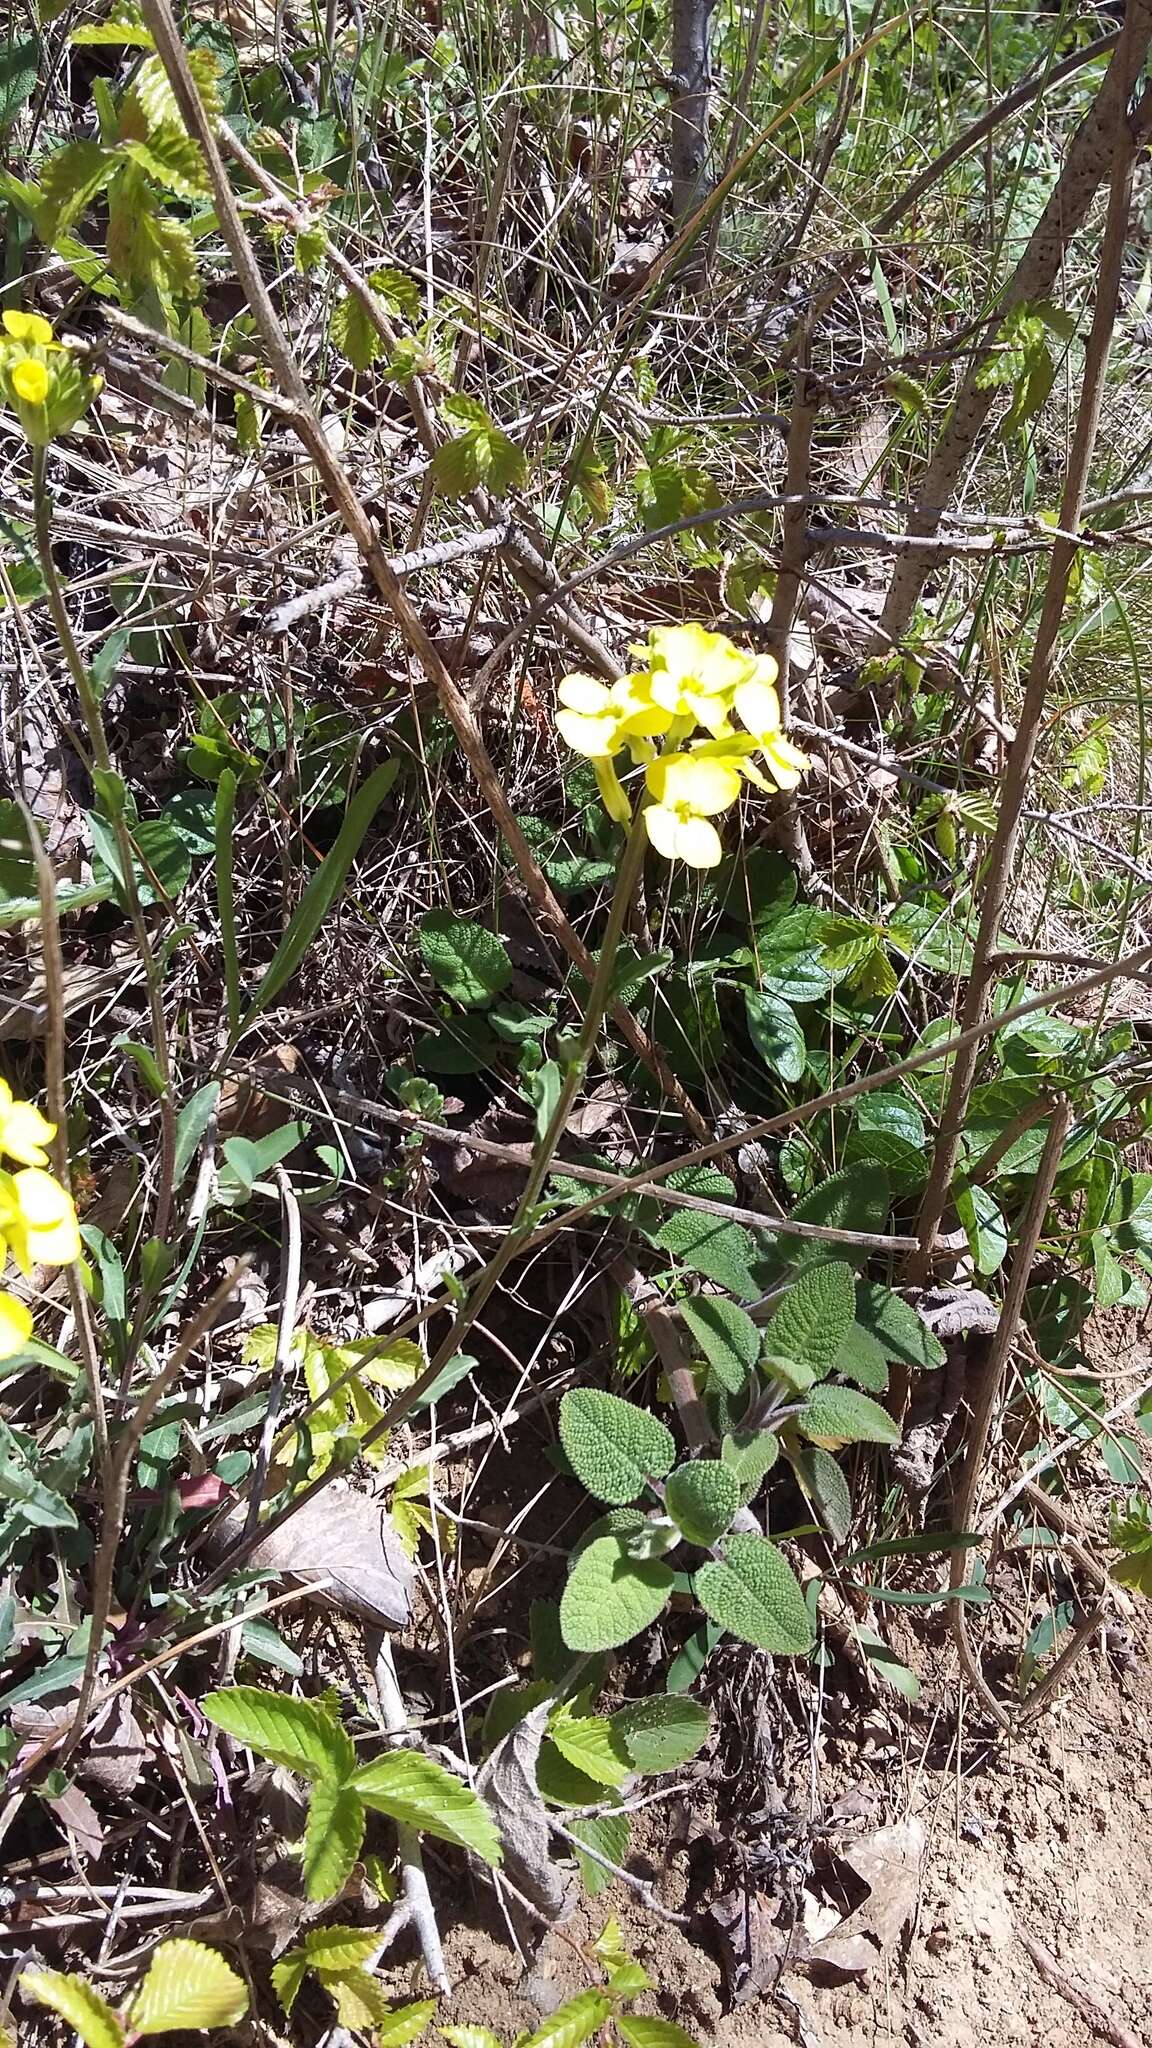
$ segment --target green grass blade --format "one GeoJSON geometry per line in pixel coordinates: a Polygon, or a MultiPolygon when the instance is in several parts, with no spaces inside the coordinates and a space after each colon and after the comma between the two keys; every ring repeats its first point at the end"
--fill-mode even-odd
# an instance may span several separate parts
{"type": "Polygon", "coordinates": [[[225,768],[221,773],[217,787],[214,822],[217,907],[220,922],[228,1029],[230,1040],[234,1040],[238,1032],[241,1008],[240,970],[236,939],[233,856],[232,852],[237,778],[233,769],[225,768]]]}

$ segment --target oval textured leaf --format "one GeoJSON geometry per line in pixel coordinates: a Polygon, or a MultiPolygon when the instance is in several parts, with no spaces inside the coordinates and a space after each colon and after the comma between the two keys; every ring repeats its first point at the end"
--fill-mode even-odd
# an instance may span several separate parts
{"type": "Polygon", "coordinates": [[[484,1006],[505,988],[513,973],[512,961],[501,939],[473,919],[458,918],[444,909],[429,912],[420,920],[419,943],[426,964],[438,985],[450,997],[469,1009],[484,1006]]]}
{"type": "Polygon", "coordinates": [[[49,1970],[25,1971],[18,1980],[25,1995],[54,2010],[77,2032],[87,2048],[123,2048],[124,2036],[118,2016],[83,1978],[49,1970]]]}
{"type": "Polygon", "coordinates": [[[389,1815],[400,1824],[423,1831],[471,1851],[492,1866],[501,1862],[500,1838],[491,1815],[476,1793],[432,1760],[409,1751],[396,1750],[359,1768],[352,1781],[352,1787],[367,1806],[389,1815]]]}
{"type": "Polygon", "coordinates": [[[355,1766],[355,1750],[345,1730],[320,1706],[254,1687],[242,1686],[213,1691],[201,1701],[202,1710],[214,1725],[263,1756],[311,1780],[326,1778],[341,1781],[349,1776],[355,1766]]]}
{"type": "Polygon", "coordinates": [[[764,1329],[764,1353],[797,1361],[818,1377],[829,1371],[855,1318],[856,1289],[855,1274],[846,1262],[812,1265],[792,1285],[764,1329]]]}
{"type": "Polygon", "coordinates": [[[752,1645],[780,1654],[805,1654],[814,1646],[815,1632],[799,1583],[781,1551],[764,1537],[739,1533],[726,1540],[723,1562],[708,1562],[695,1576],[696,1595],[708,1615],[723,1627],[752,1645]]]}
{"type": "Polygon", "coordinates": [[[560,1607],[561,1632],[568,1647],[582,1652],[614,1648],[632,1639],[655,1620],[668,1601],[675,1577],[670,1567],[659,1560],[641,1561],[630,1558],[623,1538],[609,1535],[597,1539],[579,1554],[565,1588],[560,1607]]]}
{"type": "Polygon", "coordinates": [[[644,1410],[613,1395],[590,1389],[577,1389],[566,1394],[561,1401],[559,1424],[562,1445],[576,1475],[595,1498],[620,1506],[637,1499],[649,1477],[663,1478],[675,1461],[675,1442],[665,1425],[644,1410]]]}
{"type": "Polygon", "coordinates": [[[720,1295],[701,1295],[679,1303],[680,1314],[719,1382],[729,1394],[738,1395],[747,1386],[761,1355],[761,1332],[747,1312],[737,1304],[720,1295]]]}
{"type": "Polygon", "coordinates": [[[730,1525],[741,1504],[741,1489],[736,1474],[721,1460],[701,1459],[680,1468],[667,1479],[664,1503],[687,1542],[703,1547],[713,1545],[730,1525]]]}
{"type": "Polygon", "coordinates": [[[867,1442],[889,1445],[899,1443],[901,1434],[900,1427],[878,1403],[855,1389],[828,1384],[814,1388],[808,1397],[804,1409],[795,1417],[796,1425],[805,1437],[827,1449],[834,1449],[850,1443],[867,1442]]]}
{"type": "Polygon", "coordinates": [[[624,1707],[611,1717],[611,1726],[626,1748],[636,1770],[651,1775],[678,1768],[696,1755],[708,1737],[711,1725],[708,1710],[697,1701],[686,1697],[657,1694],[624,1707]]]}
{"type": "Polygon", "coordinates": [[[163,1943],[156,1949],[146,1976],[132,2004],[128,2023],[133,2033],[146,2035],[174,2030],[204,2031],[236,2025],[248,2012],[248,1988],[217,1951],[193,1940],[175,1939],[163,1943]]]}

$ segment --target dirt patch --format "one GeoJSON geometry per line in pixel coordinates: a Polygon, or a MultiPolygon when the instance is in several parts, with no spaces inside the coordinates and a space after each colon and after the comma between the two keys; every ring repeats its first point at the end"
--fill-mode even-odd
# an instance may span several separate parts
{"type": "Polygon", "coordinates": [[[1045,2048],[1083,2048],[1107,2038],[1046,1980],[1017,1931],[1040,1943],[1069,1981],[1137,2042],[1152,2041],[1152,1637],[1145,1633],[1134,1664],[1121,1671],[1103,1657],[1084,1660],[1073,1694],[1059,1702],[1029,1737],[997,1748],[968,1734],[930,1765],[908,1759],[900,1800],[890,1797],[887,1819],[918,1813],[930,1835],[920,1907],[912,1937],[867,1979],[818,1986],[798,1972],[785,1977],[788,2000],[759,1998],[725,2012],[720,1964],[690,1933],[652,1917],[622,1884],[549,1937],[527,1975],[496,1926],[456,1926],[446,1946],[455,1989],[442,2018],[488,2025],[505,2040],[539,2025],[543,2013],[593,1980],[580,1954],[611,1912],[659,1989],[637,2008],[672,2020],[723,2048],[824,2044],[824,2048],[988,2048],[1013,2040],[1045,2048]]]}

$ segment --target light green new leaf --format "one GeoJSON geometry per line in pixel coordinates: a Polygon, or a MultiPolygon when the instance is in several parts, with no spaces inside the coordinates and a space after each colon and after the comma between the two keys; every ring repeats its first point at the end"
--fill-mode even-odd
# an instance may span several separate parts
{"type": "Polygon", "coordinates": [[[650,1477],[663,1478],[675,1462],[675,1443],[670,1431],[656,1418],[643,1409],[610,1394],[592,1389],[573,1389],[561,1400],[559,1422],[561,1442],[575,1473],[594,1497],[616,1506],[636,1500],[650,1477]]]}
{"type": "Polygon", "coordinates": [[[743,1432],[724,1438],[721,1445],[721,1459],[733,1472],[740,1488],[741,1505],[748,1505],[758,1492],[765,1476],[774,1467],[779,1455],[779,1439],[773,1431],[743,1432]]]}
{"type": "Polygon", "coordinates": [[[360,299],[349,291],[338,301],[332,312],[329,328],[330,339],[335,347],[358,372],[366,371],[385,351],[385,342],[360,299]]]}
{"type": "Polygon", "coordinates": [[[335,1998],[338,2018],[342,2026],[360,2031],[373,2030],[391,2017],[391,2009],[385,1989],[376,1978],[363,1969],[355,1967],[343,1972],[334,1972],[323,1979],[325,1989],[335,1998]]]}
{"type": "Polygon", "coordinates": [[[142,23],[124,19],[113,19],[103,22],[80,26],[71,33],[69,41],[75,47],[124,45],[150,50],[156,48],[151,33],[142,23]]]}
{"type": "Polygon", "coordinates": [[[123,2048],[124,2036],[118,2016],[83,1978],[50,1970],[24,1971],[19,1981],[25,1995],[54,2010],[78,2033],[86,2048],[123,2048]]]}
{"type": "Polygon", "coordinates": [[[236,2025],[248,2011],[248,1991],[243,1981],[216,1951],[194,1940],[174,1939],[163,1942],[154,1953],[150,1966],[131,2006],[128,2023],[133,2033],[147,2035],[176,2030],[206,2031],[236,2025]]]}
{"type": "Polygon", "coordinates": [[[355,1769],[355,1750],[346,1732],[322,1706],[255,1687],[240,1686],[212,1692],[201,1701],[203,1712],[213,1724],[262,1755],[310,1780],[328,1779],[343,1783],[355,1769]]]}
{"type": "Polygon", "coordinates": [[[613,1725],[608,1719],[599,1716],[583,1717],[571,1715],[561,1707],[550,1724],[548,1731],[553,1742],[564,1758],[576,1768],[599,1783],[612,1788],[623,1786],[633,1767],[628,1751],[616,1736],[613,1725]]]}
{"type": "Polygon", "coordinates": [[[303,1868],[308,1898],[320,1901],[335,1896],[342,1890],[355,1863],[363,1840],[365,1822],[364,1805],[355,1791],[332,1780],[322,1778],[315,1784],[310,1801],[303,1846],[303,1868]]]}
{"type": "Polygon", "coordinates": [[[665,1506],[688,1542],[705,1548],[713,1544],[730,1525],[741,1504],[741,1491],[739,1481],[728,1465],[720,1461],[703,1459],[683,1466],[667,1479],[665,1491],[665,1506]]]}
{"type": "Polygon", "coordinates": [[[699,1295],[683,1301],[678,1305],[680,1314],[720,1384],[729,1394],[738,1395],[747,1387],[760,1357],[761,1335],[757,1326],[743,1308],[721,1295],[699,1295]]]}
{"type": "Polygon", "coordinates": [[[580,2048],[612,2014],[612,2001],[605,1993],[588,1989],[560,2006],[546,2019],[541,2027],[518,2043],[516,2048],[580,2048]]]}
{"type": "Polygon", "coordinates": [[[450,2048],[504,2048],[499,2038],[485,2027],[472,2024],[441,2026],[438,2031],[450,2044],[450,2048]]]}
{"type": "Polygon", "coordinates": [[[665,2020],[633,2015],[617,2017],[616,2025],[631,2048],[700,2048],[695,2038],[674,2023],[665,2020]]]}
{"type": "Polygon", "coordinates": [[[36,211],[37,229],[44,241],[51,244],[77,220],[97,192],[107,184],[119,161],[117,154],[94,141],[86,140],[66,144],[47,159],[40,169],[40,199],[36,211]]]}
{"type": "Polygon", "coordinates": [[[561,1600],[560,1621],[564,1642],[573,1650],[589,1652],[618,1647],[643,1631],[662,1611],[670,1596],[675,1577],[671,1568],[660,1560],[638,1561],[628,1554],[626,1538],[609,1534],[590,1543],[577,1557],[561,1600]]]}
{"type": "Polygon", "coordinates": [[[472,1851],[489,1865],[499,1865],[502,1851],[495,1823],[477,1794],[432,1760],[409,1751],[396,1750],[359,1767],[350,1783],[365,1804],[401,1823],[472,1851]]]}
{"type": "Polygon", "coordinates": [[[488,438],[481,429],[472,428],[446,441],[436,450],[431,463],[431,475],[441,495],[454,500],[461,499],[478,486],[487,471],[488,438]]]}
{"type": "Polygon", "coordinates": [[[849,1264],[838,1262],[811,1266],[798,1277],[767,1324],[763,1337],[765,1354],[796,1360],[818,1377],[829,1371],[855,1317],[855,1276],[849,1264]]]}
{"type": "Polygon", "coordinates": [[[739,1533],[726,1539],[723,1562],[709,1561],[694,1577],[697,1597],[709,1617],[743,1640],[778,1654],[803,1654],[812,1649],[816,1635],[799,1583],[781,1551],[764,1537],[739,1533]]]}
{"type": "Polygon", "coordinates": [[[693,1759],[707,1739],[711,1724],[707,1708],[688,1697],[657,1694],[623,1707],[611,1717],[612,1729],[627,1751],[636,1770],[646,1775],[653,1775],[676,1769],[693,1759]]]}
{"type": "Polygon", "coordinates": [[[436,2010],[437,2001],[433,1999],[412,2002],[394,2009],[382,2020],[378,2020],[373,2027],[377,2048],[403,2048],[425,2031],[436,2010]]]}
{"type": "Polygon", "coordinates": [[[887,1412],[868,1396],[854,1389],[827,1384],[815,1388],[809,1396],[804,1409],[794,1420],[801,1433],[827,1450],[856,1442],[869,1442],[890,1445],[900,1442],[901,1428],[887,1412]]]}
{"type": "Polygon", "coordinates": [[[501,938],[473,919],[460,918],[443,909],[424,914],[419,925],[419,944],[427,967],[443,992],[466,1008],[486,1007],[505,987],[513,974],[513,963],[501,938]]]}
{"type": "Polygon", "coordinates": [[[351,800],[337,838],[308,884],[241,1023],[240,1034],[248,1029],[295,973],[326,917],[330,914],[343,889],[350,867],[376,811],[395,781],[400,764],[393,759],[375,770],[351,800]]]}
{"type": "Polygon", "coordinates": [[[147,142],[131,141],[124,144],[125,153],[154,180],[178,196],[192,199],[211,191],[199,145],[180,129],[170,127],[157,129],[147,142]]]}
{"type": "Polygon", "coordinates": [[[298,1949],[290,1952],[272,1966],[271,1975],[273,1987],[285,2013],[290,2014],[308,1969],[308,1960],[303,1950],[298,1949]]]}

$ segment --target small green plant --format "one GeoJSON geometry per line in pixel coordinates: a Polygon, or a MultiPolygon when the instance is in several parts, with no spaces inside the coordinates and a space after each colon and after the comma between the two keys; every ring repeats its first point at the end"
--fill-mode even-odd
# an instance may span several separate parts
{"type": "Polygon", "coordinates": [[[87,2048],[130,2048],[138,2039],[175,2030],[202,2032],[234,2026],[247,2015],[249,2000],[245,1984],[216,1951],[194,1940],[172,1939],[160,1944],[136,1993],[121,2013],[106,2003],[84,1976],[48,1970],[26,1970],[18,1980],[26,1997],[57,2012],[78,2035],[87,2048]]]}
{"type": "Polygon", "coordinates": [[[436,2000],[418,2001],[392,2008],[378,1979],[365,1966],[382,1947],[380,1930],[337,1925],[310,1930],[299,1947],[289,1951],[272,1967],[272,1982],[286,2014],[290,2014],[306,1975],[311,1972],[334,2001],[341,2026],[370,2030],[378,2048],[401,2048],[424,2032],[436,2009],[436,2000]]]}
{"type": "Polygon", "coordinates": [[[230,1736],[309,1781],[312,1786],[302,1854],[307,1895],[316,1901],[333,1897],[342,1889],[361,1852],[368,1808],[404,1826],[431,1834],[474,1853],[491,1866],[500,1864],[501,1848],[495,1825],[478,1795],[429,1758],[400,1748],[358,1766],[355,1750],[332,1702],[306,1702],[251,1687],[235,1687],[208,1694],[201,1704],[208,1719],[230,1736]]]}
{"type": "MultiPolygon", "coordinates": [[[[591,1948],[607,1979],[602,1987],[588,1988],[558,2007],[535,2031],[519,2036],[513,2048],[577,2048],[598,2033],[602,2041],[627,2044],[627,2048],[698,2048],[694,2038],[676,2024],[627,2012],[625,2008],[654,1984],[646,1971],[626,1950],[618,1923],[610,1918],[591,1948]]],[[[504,2048],[498,2037],[485,2027],[467,2024],[439,2029],[451,2048],[504,2048]]]]}

